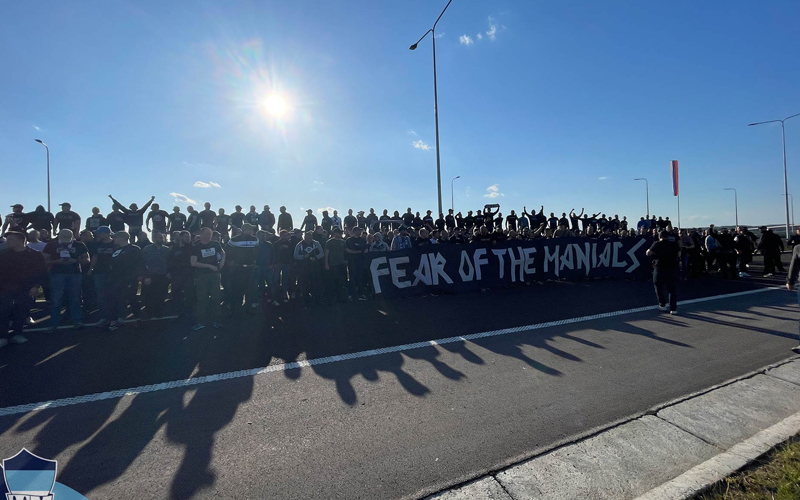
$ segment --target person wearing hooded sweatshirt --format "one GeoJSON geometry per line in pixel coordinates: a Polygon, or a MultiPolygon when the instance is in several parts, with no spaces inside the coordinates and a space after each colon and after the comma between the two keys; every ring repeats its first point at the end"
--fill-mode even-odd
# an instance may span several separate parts
{"type": "Polygon", "coordinates": [[[27,223],[34,229],[41,231],[46,231],[48,235],[52,235],[54,224],[54,215],[46,210],[42,205],[36,207],[35,211],[26,214],[27,223]]]}

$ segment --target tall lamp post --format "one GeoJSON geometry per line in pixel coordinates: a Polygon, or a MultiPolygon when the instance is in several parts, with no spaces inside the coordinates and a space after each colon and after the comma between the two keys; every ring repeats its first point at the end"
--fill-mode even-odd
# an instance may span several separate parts
{"type": "Polygon", "coordinates": [[[638,181],[645,181],[646,185],[646,192],[647,212],[647,220],[651,219],[650,218],[649,205],[649,183],[647,179],[645,178],[636,178],[633,180],[638,181]]]}
{"type": "Polygon", "coordinates": [[[418,45],[429,33],[432,34],[433,58],[434,95],[435,129],[437,172],[437,182],[438,204],[439,213],[442,213],[441,173],[440,162],[439,132],[438,115],[438,99],[437,76],[436,68],[435,31],[436,26],[446,10],[453,1],[449,0],[447,4],[437,19],[432,28],[427,31],[417,42],[408,48],[412,51],[416,49],[418,45]]]}
{"type": "Polygon", "coordinates": [[[47,196],[48,212],[51,212],[51,206],[50,183],[50,162],[49,147],[40,139],[36,139],[34,140],[42,145],[46,148],[47,168],[47,196]]]}
{"type": "Polygon", "coordinates": [[[793,195],[792,194],[788,194],[788,196],[791,200],[791,221],[792,229],[794,232],[796,225],[795,226],[794,209],[793,195]]]}
{"type": "Polygon", "coordinates": [[[788,181],[786,157],[785,136],[785,129],[784,122],[789,119],[800,116],[800,113],[778,120],[773,120],[748,124],[748,126],[753,126],[771,123],[775,123],[780,122],[782,131],[783,158],[784,174],[784,178],[786,218],[786,234],[787,240],[790,236],[790,227],[789,204],[788,181]]]}
{"type": "Polygon", "coordinates": [[[739,226],[738,213],[738,193],[736,189],[734,188],[725,188],[722,190],[730,190],[734,191],[735,197],[735,225],[738,229],[739,226]]]}
{"type": "Polygon", "coordinates": [[[451,210],[454,209],[454,182],[455,180],[460,178],[460,176],[455,176],[451,181],[451,210]]]}

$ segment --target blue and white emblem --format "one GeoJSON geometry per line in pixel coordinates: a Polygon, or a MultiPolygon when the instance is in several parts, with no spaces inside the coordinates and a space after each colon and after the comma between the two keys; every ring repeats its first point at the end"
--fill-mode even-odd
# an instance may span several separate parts
{"type": "Polygon", "coordinates": [[[52,492],[55,482],[57,471],[57,461],[45,459],[31,453],[24,448],[12,457],[3,460],[3,473],[7,490],[6,500],[55,500],[52,492]]]}

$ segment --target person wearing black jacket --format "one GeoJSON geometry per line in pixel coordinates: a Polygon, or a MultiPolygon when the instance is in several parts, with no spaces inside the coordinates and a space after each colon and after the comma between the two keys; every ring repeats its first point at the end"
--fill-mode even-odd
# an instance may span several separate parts
{"type": "Polygon", "coordinates": [[[758,245],[758,249],[764,257],[764,277],[773,276],[777,269],[778,272],[785,272],[780,257],[780,255],[784,248],[783,240],[764,225],[760,229],[762,235],[758,245]]]}
{"type": "Polygon", "coordinates": [[[677,297],[676,280],[678,261],[681,251],[680,246],[676,243],[669,240],[669,233],[666,231],[661,231],[659,235],[659,241],[656,242],[647,250],[646,255],[652,257],[654,260],[653,280],[659,305],[661,310],[665,311],[669,310],[670,314],[677,314],[677,297]],[[669,307],[667,307],[667,301],[669,301],[669,307]]]}
{"type": "Polygon", "coordinates": [[[124,207],[121,203],[114,199],[112,195],[108,195],[114,204],[123,212],[125,221],[128,226],[128,232],[130,236],[130,240],[131,244],[140,243],[144,235],[142,229],[144,226],[144,215],[156,197],[151,195],[151,199],[141,208],[138,208],[137,204],[135,203],[130,204],[129,208],[124,207]]]}
{"type": "Polygon", "coordinates": [[[737,255],[736,250],[736,243],[733,236],[729,232],[727,228],[723,228],[716,238],[719,245],[718,261],[722,272],[723,279],[727,279],[730,275],[730,279],[736,279],[738,275],[736,268],[737,255]]]}
{"type": "Polygon", "coordinates": [[[111,317],[110,330],[115,330],[120,327],[124,326],[127,313],[126,309],[129,305],[135,320],[140,321],[140,307],[137,297],[137,290],[140,279],[144,276],[145,268],[141,250],[138,246],[129,243],[129,234],[125,232],[118,232],[113,235],[113,240],[116,248],[111,255],[108,292],[109,290],[108,305],[111,317]]]}
{"type": "MultiPolygon", "coordinates": [[[[793,250],[788,273],[786,287],[788,291],[792,291],[798,279],[798,274],[800,274],[800,245],[796,245],[793,250]]],[[[796,354],[800,354],[800,345],[799,345],[792,348],[792,349],[796,354]]],[[[798,293],[798,302],[800,302],[800,290],[798,293]]],[[[800,340],[800,334],[798,334],[798,340],[800,340]]]]}
{"type": "Polygon", "coordinates": [[[6,235],[6,249],[0,252],[0,324],[2,328],[0,332],[0,347],[6,346],[9,342],[19,344],[28,341],[22,334],[23,327],[27,319],[40,285],[44,284],[47,278],[47,271],[42,253],[29,248],[25,244],[25,234],[21,232],[9,231],[6,235]],[[11,339],[7,338],[9,321],[13,321],[13,327],[11,339]]]}
{"type": "Polygon", "coordinates": [[[26,219],[33,229],[40,231],[45,230],[48,236],[52,235],[54,224],[54,218],[53,214],[45,210],[44,206],[40,205],[36,207],[35,211],[26,214],[26,219]]]}
{"type": "Polygon", "coordinates": [[[278,217],[278,231],[282,230],[291,231],[294,229],[292,217],[286,210],[286,206],[280,206],[280,213],[278,217]]]}
{"type": "Polygon", "coordinates": [[[190,260],[192,251],[192,235],[187,231],[181,231],[179,243],[172,247],[168,256],[168,277],[171,283],[171,298],[178,314],[185,316],[194,324],[194,312],[196,297],[193,280],[193,271],[190,260]]]}

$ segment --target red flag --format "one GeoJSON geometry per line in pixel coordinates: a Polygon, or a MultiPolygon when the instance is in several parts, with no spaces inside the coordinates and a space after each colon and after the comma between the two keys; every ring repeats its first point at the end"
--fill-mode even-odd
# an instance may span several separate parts
{"type": "Polygon", "coordinates": [[[671,163],[672,170],[673,192],[673,196],[679,196],[679,187],[678,164],[678,160],[672,160],[671,163]]]}

